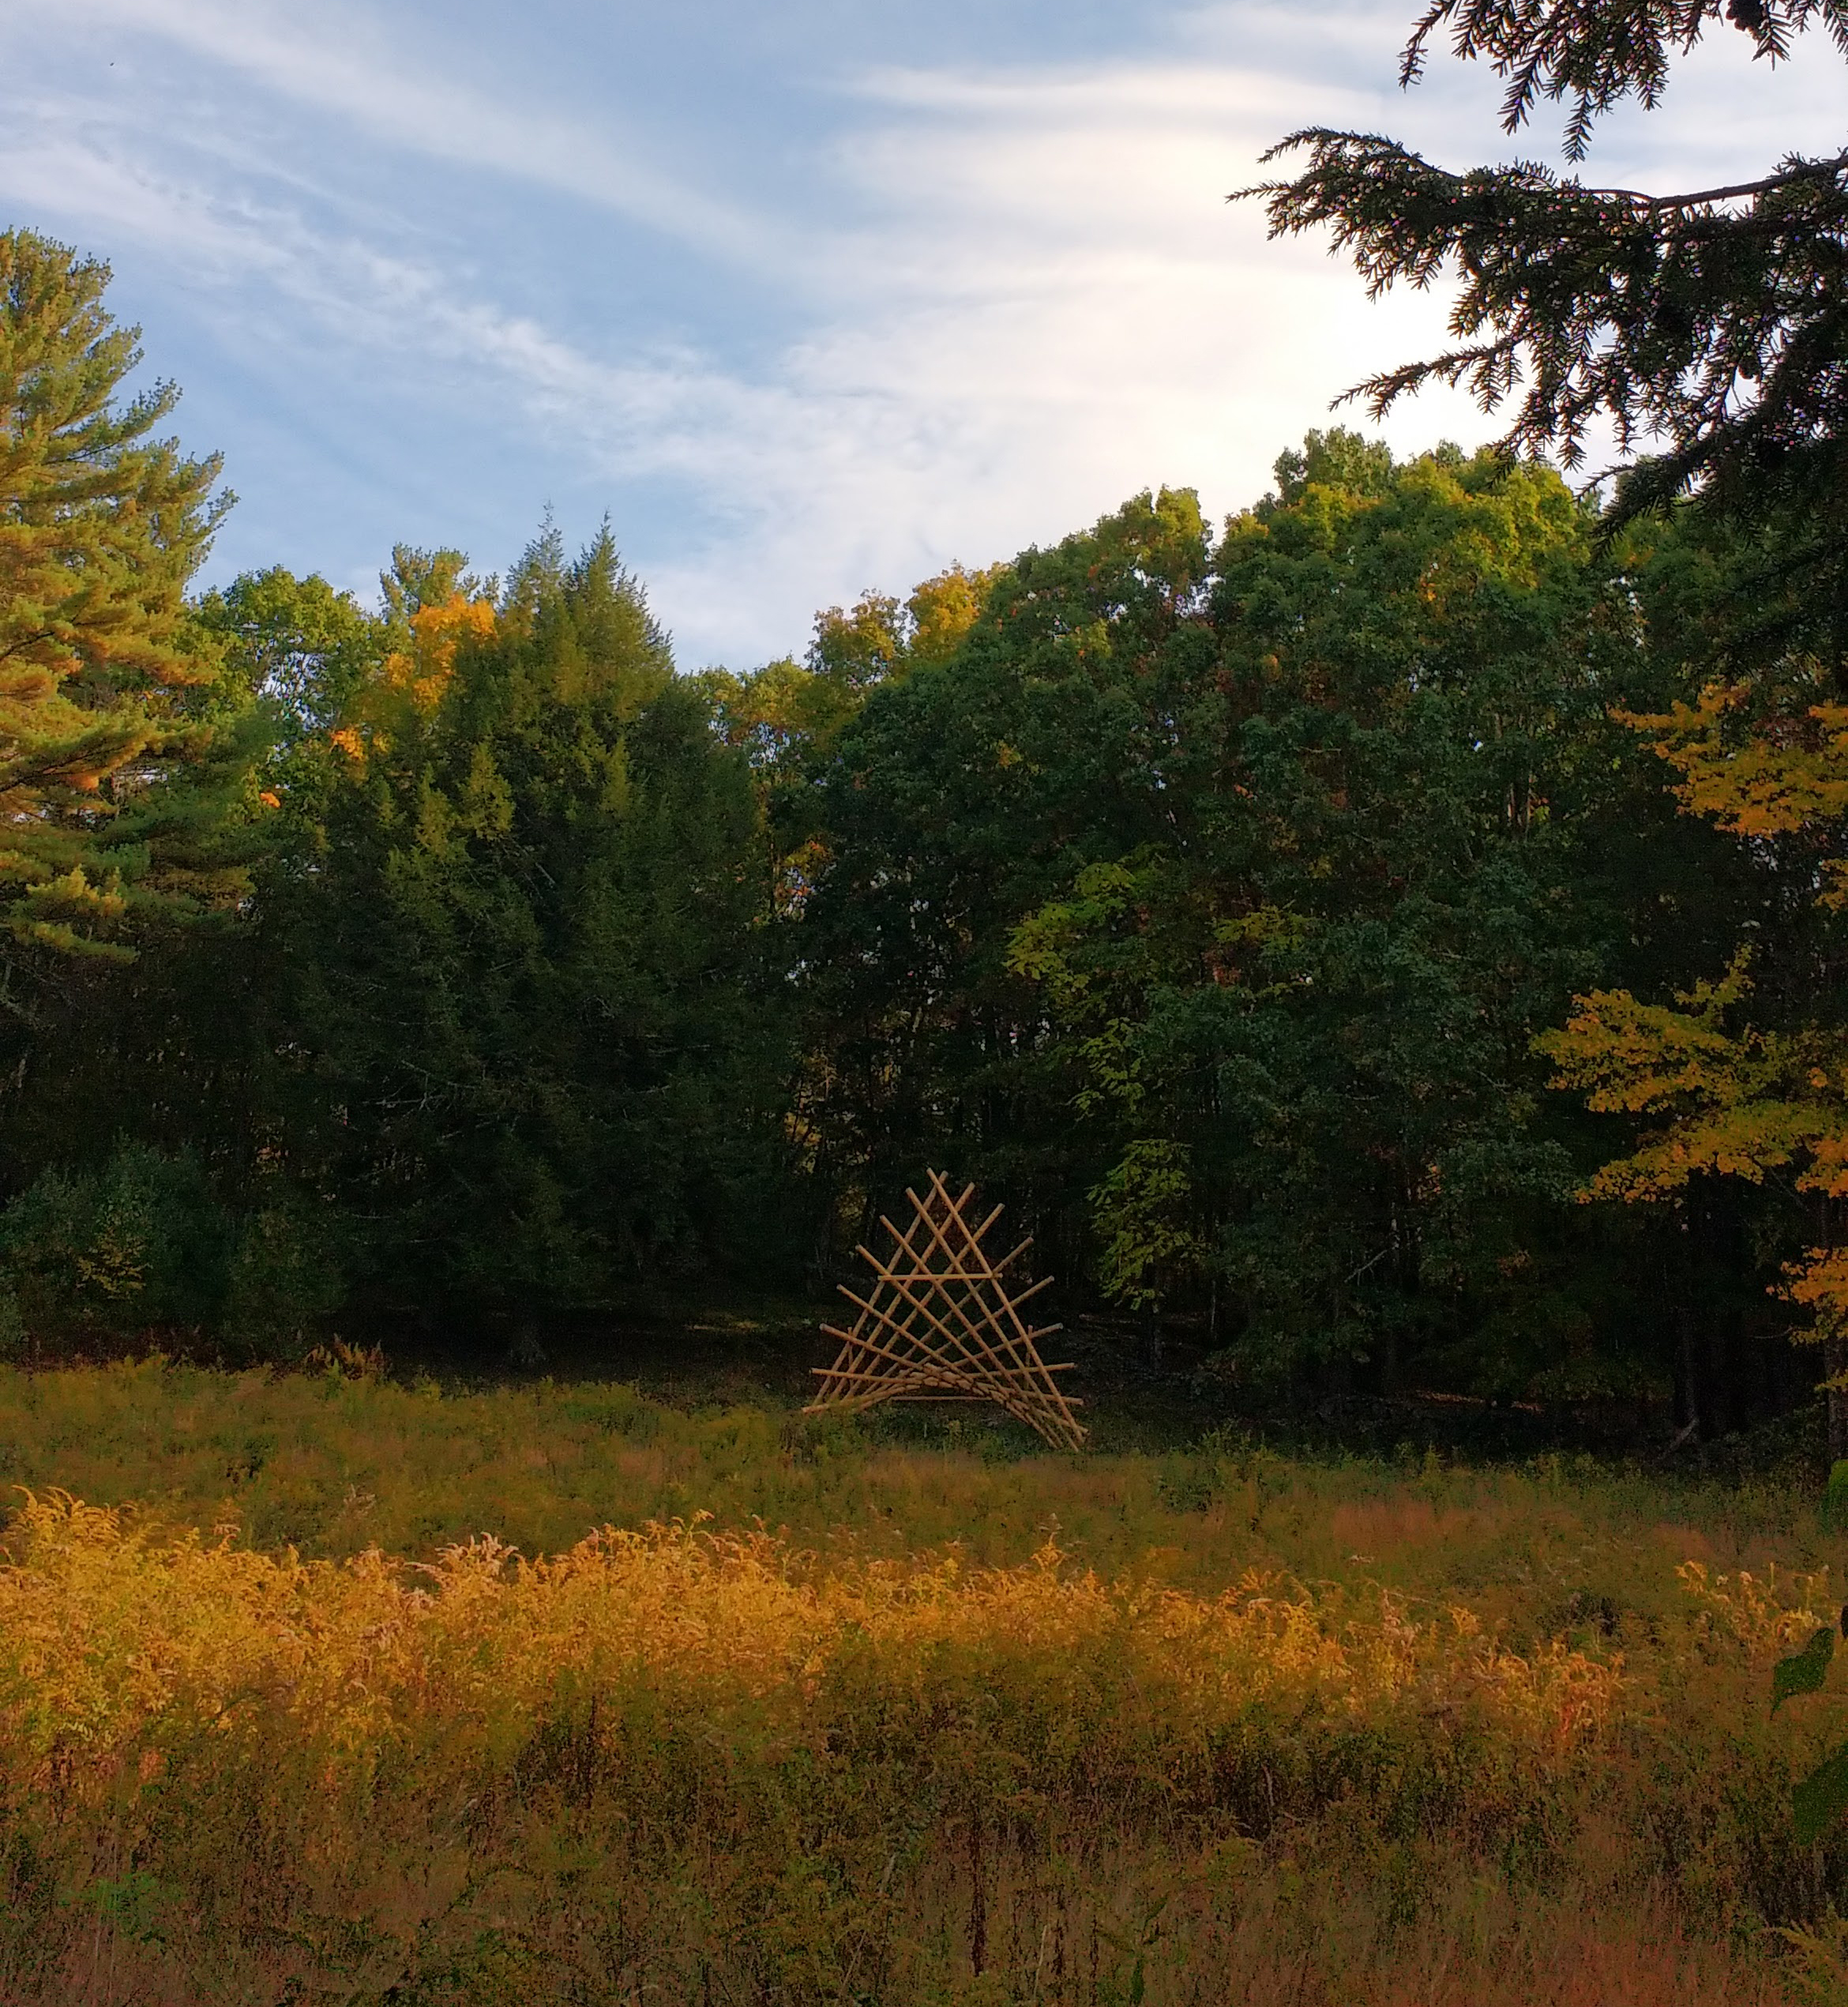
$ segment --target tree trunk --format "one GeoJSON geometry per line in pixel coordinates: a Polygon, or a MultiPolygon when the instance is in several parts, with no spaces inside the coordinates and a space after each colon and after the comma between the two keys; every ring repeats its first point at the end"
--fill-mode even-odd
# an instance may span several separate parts
{"type": "Polygon", "coordinates": [[[1848,1370],[1848,1341],[1839,1336],[1825,1340],[1824,1349],[1826,1374],[1830,1384],[1827,1391],[1828,1449],[1831,1463],[1848,1458],[1848,1390],[1836,1384],[1848,1370]]]}
{"type": "Polygon", "coordinates": [[[1733,1349],[1728,1344],[1727,1318],[1709,1312],[1707,1321],[1706,1346],[1707,1411],[1706,1435],[1715,1438],[1727,1434],[1738,1425],[1738,1404],[1732,1382],[1733,1349]]]}
{"type": "Polygon", "coordinates": [[[1692,1429],[1697,1436],[1705,1434],[1705,1407],[1699,1383],[1694,1317],[1691,1308],[1683,1304],[1676,1312],[1678,1343],[1677,1372],[1678,1403],[1677,1423],[1684,1429],[1692,1429]]]}
{"type": "Polygon", "coordinates": [[[1388,1326],[1385,1332],[1380,1356],[1380,1392],[1388,1399],[1396,1398],[1402,1392],[1403,1381],[1400,1334],[1395,1324],[1388,1326]]]}
{"type": "Polygon", "coordinates": [[[1151,1306],[1144,1312],[1145,1351],[1148,1365],[1155,1370],[1161,1370],[1165,1362],[1164,1331],[1159,1307],[1151,1306]]]}

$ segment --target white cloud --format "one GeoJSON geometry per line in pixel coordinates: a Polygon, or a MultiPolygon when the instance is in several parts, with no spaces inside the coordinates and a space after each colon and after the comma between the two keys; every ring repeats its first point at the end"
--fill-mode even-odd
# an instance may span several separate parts
{"type": "MultiPolygon", "coordinates": [[[[1190,57],[997,69],[965,62],[870,69],[835,92],[825,131],[801,135],[818,167],[796,201],[747,182],[696,189],[625,151],[620,105],[599,130],[414,63],[358,5],[301,17],[225,0],[58,0],[58,19],[131,31],[180,51],[205,87],[228,73],[260,101],[366,132],[375,145],[487,175],[573,255],[549,201],[564,192],[698,247],[716,272],[774,281],[789,338],[751,343],[649,303],[647,259],[629,256],[624,335],[595,309],[535,304],[385,185],[342,175],[337,145],[261,158],[251,133],[170,133],[165,110],[7,88],[0,189],[16,208],[155,247],[183,285],[211,295],[210,325],[225,354],[282,355],[335,407],[346,385],[389,381],[407,411],[469,413],[436,478],[474,506],[475,555],[490,565],[518,547],[531,521],[492,518],[483,438],[530,471],[508,491],[557,480],[611,491],[620,537],[678,639],[682,661],[750,661],[802,644],[813,610],[875,584],[900,590],[953,558],[981,562],[1079,527],[1145,485],[1194,483],[1215,510],[1243,505],[1264,487],[1271,460],[1358,378],[1443,341],[1441,294],[1368,304],[1352,272],[1310,242],[1266,243],[1261,211],[1224,203],[1279,133],[1307,121],[1392,126],[1457,164],[1507,152],[1483,111],[1493,81],[1468,73],[1402,100],[1388,91],[1400,11],[1373,6],[1305,24],[1299,10],[1247,5],[1202,9],[1183,24],[1190,57]]],[[[1680,171],[1711,141],[1726,172],[1816,126],[1832,72],[1785,79],[1743,141],[1718,137],[1717,106],[1740,95],[1736,51],[1691,70],[1680,120],[1615,123],[1600,172],[1680,171]]],[[[1406,449],[1496,429],[1459,397],[1435,393],[1394,416],[1388,435],[1406,449]]],[[[329,526],[301,521],[296,563],[315,562],[329,526]]],[[[233,454],[232,479],[249,494],[266,475],[233,454]]],[[[43,24],[49,0],[15,0],[43,24]]]]}
{"type": "Polygon", "coordinates": [[[787,254],[766,219],[667,175],[640,148],[619,145],[608,129],[592,129],[545,107],[520,107],[455,78],[433,73],[427,42],[386,35],[373,11],[319,0],[310,17],[265,0],[13,0],[15,30],[36,25],[66,40],[75,29],[122,31],[185,52],[202,64],[229,70],[284,101],[349,122],[377,141],[428,157],[530,182],[590,202],[712,254],[754,265],[787,254]]]}
{"type": "MultiPolygon", "coordinates": [[[[981,562],[1078,527],[1144,485],[1196,483],[1222,509],[1253,499],[1277,451],[1326,416],[1329,399],[1371,369],[1427,348],[1441,333],[1442,303],[1429,298],[1367,309],[1351,276],[1312,245],[1267,245],[1256,209],[1228,209],[1223,194],[1253,177],[1256,152],[1296,109],[1275,86],[1230,71],[1122,66],[1045,78],[884,72],[866,81],[863,101],[876,115],[842,146],[840,170],[873,208],[873,221],[832,245],[831,316],[783,359],[775,415],[798,414],[808,443],[787,458],[779,440],[750,471],[766,503],[754,533],[718,554],[653,566],[662,599],[689,640],[733,649],[767,605],[847,596],[868,583],[901,588],[953,557],[981,562]],[[701,607],[693,633],[678,605],[701,607]]],[[[1429,400],[1391,428],[1401,442],[1426,443],[1444,429],[1484,437],[1486,423],[1455,400],[1429,400]]]]}

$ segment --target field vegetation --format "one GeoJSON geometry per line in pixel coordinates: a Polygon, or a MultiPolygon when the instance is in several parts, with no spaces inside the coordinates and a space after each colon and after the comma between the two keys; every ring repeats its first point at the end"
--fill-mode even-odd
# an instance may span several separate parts
{"type": "Polygon", "coordinates": [[[1626,1471],[1566,1455],[1474,1470],[1439,1457],[1286,1456],[1227,1430],[1175,1449],[1049,1456],[995,1430],[804,1419],[776,1400],[672,1406],[611,1383],[456,1390],[360,1377],[215,1374],[152,1363],[0,1378],[0,1453],[17,1494],[0,1579],[0,1800],[5,1815],[0,1997],[22,2002],[903,2001],[1753,2003],[1840,1997],[1834,1913],[1848,1847],[1795,1844],[1790,1787],[1840,1731],[1839,1701],[1770,1713],[1768,1667],[1835,1616],[1848,1547],[1786,1473],[1751,1483],[1626,1471]]]}

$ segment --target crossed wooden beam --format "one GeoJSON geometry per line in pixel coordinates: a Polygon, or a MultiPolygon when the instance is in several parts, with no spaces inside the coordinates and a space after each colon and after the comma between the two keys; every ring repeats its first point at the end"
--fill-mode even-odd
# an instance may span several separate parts
{"type": "Polygon", "coordinates": [[[972,1229],[963,1212],[975,1191],[972,1182],[953,1199],[941,1175],[933,1170],[926,1198],[907,1189],[915,1215],[904,1233],[882,1214],[895,1246],[884,1261],[863,1246],[857,1249],[877,1278],[869,1296],[839,1285],[859,1313],[850,1331],[824,1324],[823,1330],[842,1342],[833,1366],[816,1370],[821,1382],[807,1413],[836,1407],[858,1411],[888,1400],[986,1400],[999,1404],[1055,1447],[1079,1449],[1087,1435],[1072,1411],[1082,1403],[1063,1392],[1054,1375],[1072,1370],[1069,1364],[1046,1364],[1039,1355],[1036,1341],[1063,1328],[1057,1323],[1030,1330],[1019,1315],[1020,1307],[1050,1284],[1050,1276],[1011,1295],[1004,1274],[1032,1243],[1024,1240],[997,1262],[990,1262],[981,1243],[1004,1209],[998,1206],[972,1229]]]}

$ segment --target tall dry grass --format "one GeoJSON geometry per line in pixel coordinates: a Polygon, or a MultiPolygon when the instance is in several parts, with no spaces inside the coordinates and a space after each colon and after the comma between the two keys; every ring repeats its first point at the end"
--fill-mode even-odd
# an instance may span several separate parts
{"type": "MultiPolygon", "coordinates": [[[[419,1562],[377,1552],[311,1560],[46,1495],[23,1505],[0,1578],[0,1998],[9,2003],[252,2002],[871,2001],[1574,2003],[1767,2001],[1836,1984],[1827,1915],[1848,1857],[1794,1848],[1784,1796],[1829,1729],[1820,1711],[1769,1720],[1763,1694],[1770,1659],[1827,1614],[1828,1579],[1745,1575],[1653,1549],[1654,1604],[1515,1647],[1508,1624],[1462,1599],[1424,1607],[1375,1580],[1313,1582],[1260,1568],[1213,1594],[1170,1586],[1147,1569],[1106,1579],[1048,1546],[1016,1565],[840,1553],[696,1524],[601,1532],[541,1560],[480,1539],[419,1562]],[[1779,1924],[1811,1930],[1801,1956],[1768,1932],[1779,1924]]],[[[1444,1508],[1425,1491],[1349,1509],[1343,1535],[1435,1539],[1444,1508]]]]}

